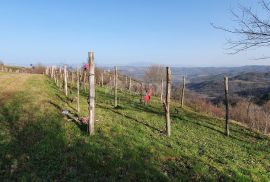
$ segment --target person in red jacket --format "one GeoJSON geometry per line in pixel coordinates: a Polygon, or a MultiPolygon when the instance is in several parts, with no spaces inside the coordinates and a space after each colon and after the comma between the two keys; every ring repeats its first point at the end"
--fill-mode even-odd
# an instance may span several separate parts
{"type": "Polygon", "coordinates": [[[145,103],[149,103],[151,99],[152,94],[152,90],[153,89],[149,88],[145,96],[144,97],[144,101],[145,103]]]}

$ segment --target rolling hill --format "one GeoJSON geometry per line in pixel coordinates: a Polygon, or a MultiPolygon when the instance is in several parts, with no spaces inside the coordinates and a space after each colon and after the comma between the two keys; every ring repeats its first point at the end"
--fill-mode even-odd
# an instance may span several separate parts
{"type": "MultiPolygon", "coordinates": [[[[229,78],[229,88],[231,97],[235,97],[252,98],[258,102],[262,102],[265,97],[270,91],[270,72],[265,73],[253,72],[244,73],[246,72],[237,75],[229,78]]],[[[191,80],[187,87],[191,90],[203,94],[207,98],[209,98],[215,101],[222,100],[224,92],[223,89],[224,85],[223,81],[224,75],[219,73],[219,75],[211,76],[200,80],[199,78],[191,80]]]]}
{"type": "MultiPolygon", "coordinates": [[[[164,133],[165,125],[163,109],[161,104],[157,98],[153,98],[152,104],[146,105],[141,104],[137,95],[119,91],[119,99],[120,107],[113,109],[113,97],[109,88],[98,87],[96,91],[96,111],[95,136],[87,136],[86,127],[63,115],[61,111],[66,110],[76,116],[76,104],[69,99],[76,96],[74,88],[68,98],[64,95],[62,90],[57,87],[53,81],[43,75],[4,73],[0,73],[0,181],[7,181],[270,181],[270,141],[269,137],[260,134],[244,127],[234,122],[231,125],[231,137],[226,137],[223,133],[223,120],[196,113],[189,108],[179,109],[179,105],[173,102],[171,111],[172,119],[172,137],[167,137],[164,133]]],[[[80,98],[81,102],[81,116],[86,116],[87,110],[87,93],[82,90],[80,98]]]]}

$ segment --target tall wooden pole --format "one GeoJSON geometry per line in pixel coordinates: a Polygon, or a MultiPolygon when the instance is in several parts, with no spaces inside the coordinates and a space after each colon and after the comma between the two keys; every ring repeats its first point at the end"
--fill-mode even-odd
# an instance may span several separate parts
{"type": "Polygon", "coordinates": [[[226,111],[225,116],[225,133],[228,137],[229,135],[229,108],[228,93],[228,77],[224,77],[224,81],[225,97],[225,107],[226,111]]]}
{"type": "Polygon", "coordinates": [[[164,86],[163,79],[162,77],[161,84],[161,88],[160,99],[162,103],[163,101],[163,93],[164,87],[163,89],[164,86]]]}
{"type": "Polygon", "coordinates": [[[128,88],[130,93],[131,91],[131,80],[132,82],[131,77],[129,77],[129,87],[128,88]]]}
{"type": "Polygon", "coordinates": [[[57,82],[56,77],[56,68],[57,67],[53,66],[53,76],[55,83],[57,83],[56,80],[57,82]]]}
{"type": "Polygon", "coordinates": [[[67,80],[67,68],[65,64],[64,69],[64,83],[65,95],[68,96],[68,88],[67,83],[68,85],[67,80]]]}
{"type": "Polygon", "coordinates": [[[86,75],[87,77],[86,71],[83,71],[83,84],[84,90],[86,93],[86,75]]]}
{"type": "Polygon", "coordinates": [[[77,69],[77,111],[79,114],[80,110],[80,100],[79,95],[80,97],[80,70],[78,66],[77,69]]]}
{"type": "Polygon", "coordinates": [[[94,130],[95,112],[95,71],[94,58],[94,54],[93,52],[89,52],[88,54],[89,60],[88,62],[89,66],[89,118],[88,127],[88,131],[90,135],[94,134],[94,130]]]}
{"type": "Polygon", "coordinates": [[[58,87],[58,70],[59,70],[56,65],[55,70],[55,79],[58,87]]]}
{"type": "Polygon", "coordinates": [[[183,108],[184,107],[184,103],[185,89],[185,76],[183,76],[183,82],[181,96],[181,107],[183,108]]]}
{"type": "Polygon", "coordinates": [[[167,77],[166,86],[166,97],[165,101],[163,105],[164,105],[166,121],[166,131],[168,136],[171,136],[171,128],[170,111],[170,103],[171,87],[171,71],[170,67],[166,67],[166,73],[167,77]]]}
{"type": "Polygon", "coordinates": [[[114,78],[114,107],[117,107],[118,103],[117,102],[117,86],[118,88],[117,79],[117,75],[118,77],[117,72],[117,68],[115,65],[114,78]]]}
{"type": "Polygon", "coordinates": [[[71,77],[72,87],[74,84],[74,71],[71,71],[71,77]]]}
{"type": "Polygon", "coordinates": [[[141,94],[140,101],[142,104],[143,102],[144,90],[143,85],[144,87],[143,82],[141,82],[141,91],[140,96],[141,94]]]}
{"type": "Polygon", "coordinates": [[[104,71],[102,71],[101,76],[101,85],[103,88],[104,82],[104,71]]]}
{"type": "Polygon", "coordinates": [[[53,66],[51,66],[50,69],[50,77],[53,78],[53,66]]]}

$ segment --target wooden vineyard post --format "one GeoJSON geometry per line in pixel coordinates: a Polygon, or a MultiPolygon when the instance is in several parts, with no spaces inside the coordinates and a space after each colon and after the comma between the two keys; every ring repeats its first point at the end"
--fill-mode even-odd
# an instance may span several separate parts
{"type": "Polygon", "coordinates": [[[79,95],[80,97],[80,70],[78,66],[77,69],[77,111],[79,114],[80,110],[80,100],[79,95]]]}
{"type": "Polygon", "coordinates": [[[61,73],[61,66],[58,71],[58,77],[59,87],[61,90],[62,86],[61,73]]]}
{"type": "Polygon", "coordinates": [[[131,92],[131,76],[129,79],[129,87],[128,87],[130,94],[131,92]]]}
{"type": "Polygon", "coordinates": [[[162,103],[163,101],[163,89],[164,91],[163,87],[164,87],[163,79],[162,77],[161,84],[161,88],[160,99],[162,103]]]}
{"type": "Polygon", "coordinates": [[[228,93],[228,77],[224,77],[224,82],[225,98],[225,110],[226,108],[225,115],[225,133],[228,137],[229,135],[229,108],[228,93]]]}
{"type": "Polygon", "coordinates": [[[83,81],[84,91],[86,91],[86,75],[87,77],[86,71],[82,72],[84,73],[83,77],[83,81]]]}
{"type": "Polygon", "coordinates": [[[50,77],[53,78],[53,66],[51,66],[50,69],[50,77]]]}
{"type": "Polygon", "coordinates": [[[53,66],[53,78],[56,84],[56,68],[57,67],[53,66]]]}
{"type": "Polygon", "coordinates": [[[168,136],[171,136],[171,128],[170,111],[170,103],[171,87],[171,71],[170,67],[166,67],[166,79],[167,77],[166,84],[166,95],[165,102],[163,102],[164,110],[165,110],[166,124],[166,131],[168,136]]]}
{"type": "Polygon", "coordinates": [[[72,87],[74,84],[74,74],[72,70],[71,72],[71,79],[72,87]]]}
{"type": "Polygon", "coordinates": [[[115,65],[114,78],[114,107],[117,107],[118,103],[117,102],[117,89],[118,85],[117,80],[117,68],[115,65]]]}
{"type": "Polygon", "coordinates": [[[101,87],[103,87],[104,83],[104,71],[102,71],[101,76],[101,87]]]}
{"type": "Polygon", "coordinates": [[[140,91],[141,89],[140,98],[140,102],[143,103],[143,93],[144,89],[143,86],[143,82],[141,82],[141,87],[140,91]]]}
{"type": "Polygon", "coordinates": [[[68,92],[67,79],[67,68],[65,64],[64,69],[64,83],[65,95],[68,96],[68,92]]]}
{"type": "Polygon", "coordinates": [[[184,107],[184,103],[185,89],[185,76],[183,76],[183,82],[181,94],[181,107],[183,108],[184,107]]]}
{"type": "Polygon", "coordinates": [[[59,86],[58,73],[58,68],[56,68],[55,74],[56,84],[58,88],[59,86]]]}
{"type": "Polygon", "coordinates": [[[94,58],[94,54],[93,52],[89,52],[88,54],[89,58],[88,62],[89,66],[89,113],[88,130],[89,134],[92,135],[94,134],[94,130],[95,112],[95,71],[94,58]]]}

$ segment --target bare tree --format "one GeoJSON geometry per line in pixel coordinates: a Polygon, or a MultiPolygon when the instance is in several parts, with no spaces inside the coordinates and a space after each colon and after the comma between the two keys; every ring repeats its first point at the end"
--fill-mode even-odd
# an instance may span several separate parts
{"type": "MultiPolygon", "coordinates": [[[[232,50],[231,54],[235,54],[241,51],[251,48],[266,47],[270,46],[270,6],[268,0],[261,0],[257,3],[259,3],[260,10],[260,14],[256,13],[256,11],[252,8],[239,5],[239,11],[238,13],[231,11],[236,23],[236,26],[230,28],[221,26],[217,26],[212,24],[213,27],[233,34],[239,35],[238,38],[240,39],[232,40],[228,40],[229,50],[232,50]]],[[[262,59],[270,58],[270,57],[259,58],[262,59]]]]}
{"type": "Polygon", "coordinates": [[[163,66],[157,65],[152,65],[150,66],[145,70],[144,75],[144,81],[147,83],[156,83],[156,82],[160,84],[160,81],[163,79],[165,79],[165,70],[163,66]]]}
{"type": "Polygon", "coordinates": [[[1,59],[0,61],[0,65],[4,65],[4,63],[1,59]]]}
{"type": "Polygon", "coordinates": [[[155,95],[160,94],[161,90],[161,84],[162,80],[166,80],[165,79],[166,72],[164,67],[159,65],[151,65],[145,70],[144,75],[144,82],[149,85],[150,83],[155,95]]]}

